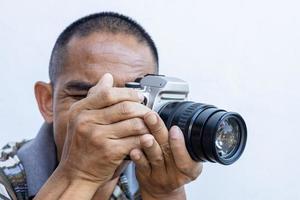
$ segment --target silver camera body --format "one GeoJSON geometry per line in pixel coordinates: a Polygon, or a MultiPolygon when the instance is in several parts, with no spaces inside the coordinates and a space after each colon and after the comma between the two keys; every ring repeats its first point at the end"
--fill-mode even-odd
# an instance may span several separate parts
{"type": "Polygon", "coordinates": [[[196,161],[204,161],[217,162],[221,164],[228,165],[236,161],[242,154],[246,144],[247,136],[247,128],[243,119],[238,113],[230,112],[218,108],[212,105],[188,101],[189,88],[188,83],[178,78],[159,75],[146,75],[146,76],[133,82],[126,83],[125,86],[130,88],[134,88],[140,91],[145,96],[144,105],[157,112],[169,130],[173,125],[177,125],[181,130],[184,136],[187,149],[192,159],[196,161]]]}
{"type": "Polygon", "coordinates": [[[144,104],[148,107],[157,112],[165,105],[171,102],[186,101],[188,97],[189,89],[188,83],[178,78],[173,77],[169,77],[161,75],[147,75],[138,82],[130,82],[126,83],[126,87],[134,88],[141,91],[145,98],[144,104]]]}

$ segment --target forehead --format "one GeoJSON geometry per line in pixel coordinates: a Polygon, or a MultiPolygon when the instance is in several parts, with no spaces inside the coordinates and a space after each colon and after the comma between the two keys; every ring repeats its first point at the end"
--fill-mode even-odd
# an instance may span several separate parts
{"type": "Polygon", "coordinates": [[[125,82],[131,81],[148,73],[155,73],[156,64],[154,60],[149,47],[143,42],[139,42],[134,36],[123,34],[94,33],[90,35],[82,37],[73,37],[67,45],[67,52],[62,72],[57,81],[58,84],[63,84],[69,81],[76,80],[88,82],[92,84],[97,83],[104,73],[108,72],[114,75],[115,85],[119,86],[123,86],[125,82]]]}

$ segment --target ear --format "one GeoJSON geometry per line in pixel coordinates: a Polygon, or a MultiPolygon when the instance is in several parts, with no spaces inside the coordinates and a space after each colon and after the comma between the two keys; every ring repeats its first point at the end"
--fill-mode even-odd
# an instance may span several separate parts
{"type": "Polygon", "coordinates": [[[47,123],[52,123],[53,121],[53,90],[51,84],[46,83],[42,82],[37,82],[34,87],[35,95],[36,99],[40,112],[47,123]]]}

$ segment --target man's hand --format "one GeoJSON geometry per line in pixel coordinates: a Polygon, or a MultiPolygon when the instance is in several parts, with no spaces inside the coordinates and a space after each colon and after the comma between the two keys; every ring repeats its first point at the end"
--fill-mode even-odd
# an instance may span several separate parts
{"type": "Polygon", "coordinates": [[[141,144],[143,149],[143,153],[140,149],[135,149],[130,152],[131,159],[136,163],[137,175],[143,199],[185,199],[185,194],[183,186],[187,183],[197,178],[200,174],[202,170],[202,164],[198,162],[193,161],[189,155],[185,145],[183,134],[179,128],[175,126],[172,127],[169,133],[161,118],[154,112],[150,112],[145,115],[144,120],[148,128],[152,135],[148,134],[141,137],[141,144]]]}
{"type": "Polygon", "coordinates": [[[111,180],[115,177],[114,174],[121,165],[124,159],[130,152],[133,148],[141,148],[140,143],[140,138],[143,134],[150,133],[144,122],[143,118],[145,114],[152,110],[141,104],[144,97],[135,90],[128,88],[119,88],[113,87],[113,77],[109,74],[105,74],[95,87],[90,89],[87,97],[73,104],[69,112],[69,120],[66,138],[63,151],[59,165],[46,184],[45,189],[42,189],[42,195],[37,195],[47,199],[45,196],[50,195],[51,187],[55,187],[55,183],[65,184],[65,188],[61,187],[61,194],[54,194],[53,199],[57,196],[67,199],[91,199],[98,189],[99,191],[111,180]]]}
{"type": "Polygon", "coordinates": [[[142,117],[151,110],[140,104],[143,100],[143,96],[133,89],[127,88],[119,88],[113,87],[113,77],[109,74],[105,74],[96,86],[91,88],[86,98],[74,104],[70,110],[70,119],[67,136],[62,156],[61,162],[68,170],[72,171],[73,175],[94,182],[105,183],[111,179],[118,166],[120,166],[124,159],[132,149],[140,147],[140,136],[149,132],[142,118],[142,117]]]}

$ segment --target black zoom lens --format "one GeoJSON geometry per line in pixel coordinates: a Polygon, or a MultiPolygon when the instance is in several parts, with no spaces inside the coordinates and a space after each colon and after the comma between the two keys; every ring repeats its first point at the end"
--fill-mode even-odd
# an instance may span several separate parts
{"type": "Polygon", "coordinates": [[[217,162],[225,165],[229,165],[236,161],[242,154],[246,144],[247,136],[247,132],[246,125],[243,119],[239,114],[219,109],[214,106],[186,101],[181,102],[172,102],[167,104],[160,109],[159,114],[164,121],[168,129],[173,125],[177,125],[183,132],[187,149],[193,160],[198,161],[204,161],[217,162]]]}

